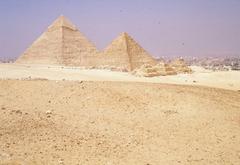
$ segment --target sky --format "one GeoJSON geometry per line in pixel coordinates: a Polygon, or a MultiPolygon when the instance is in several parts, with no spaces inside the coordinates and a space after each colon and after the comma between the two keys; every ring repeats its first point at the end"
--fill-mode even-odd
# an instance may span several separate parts
{"type": "Polygon", "coordinates": [[[121,32],[127,32],[131,36],[145,49],[155,57],[192,56],[202,57],[207,56],[240,56],[240,0],[0,0],[0,59],[16,58],[40,36],[46,29],[59,15],[63,15],[72,21],[79,29],[90,40],[101,50],[111,43],[121,32]]]}

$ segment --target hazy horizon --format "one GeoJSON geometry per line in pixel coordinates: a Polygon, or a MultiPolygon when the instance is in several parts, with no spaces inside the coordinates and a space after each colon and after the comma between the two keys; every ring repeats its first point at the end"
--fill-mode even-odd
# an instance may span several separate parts
{"type": "Polygon", "coordinates": [[[134,1],[92,0],[54,0],[50,1],[44,0],[40,1],[28,0],[10,0],[6,1],[0,1],[0,16],[2,23],[0,33],[0,59],[15,58],[21,55],[47,28],[58,16],[62,14],[73,22],[84,35],[96,45],[98,49],[102,50],[114,39],[122,32],[127,32],[144,48],[152,55],[156,57],[166,56],[170,57],[177,56],[192,56],[196,57],[211,56],[240,56],[240,1],[234,0],[214,0],[210,1],[204,0],[199,1],[195,0],[182,0],[181,2],[176,0],[169,1],[143,0],[134,1]]]}

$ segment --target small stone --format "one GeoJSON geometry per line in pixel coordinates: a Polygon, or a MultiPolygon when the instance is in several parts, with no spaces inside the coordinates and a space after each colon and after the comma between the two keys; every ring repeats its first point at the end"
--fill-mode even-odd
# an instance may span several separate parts
{"type": "Polygon", "coordinates": [[[53,112],[49,110],[47,111],[46,112],[47,115],[51,115],[52,113],[53,112]]]}
{"type": "Polygon", "coordinates": [[[22,113],[20,110],[16,110],[15,113],[19,114],[23,114],[22,113]]]}

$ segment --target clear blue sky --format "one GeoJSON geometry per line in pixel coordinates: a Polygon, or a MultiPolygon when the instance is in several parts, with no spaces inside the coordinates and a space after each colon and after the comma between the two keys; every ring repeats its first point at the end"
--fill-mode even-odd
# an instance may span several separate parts
{"type": "Polygon", "coordinates": [[[240,56],[240,0],[0,0],[0,18],[1,22],[0,29],[0,58],[15,57],[19,56],[58,16],[62,14],[69,18],[99,49],[103,49],[120,33],[124,31],[128,32],[134,38],[148,51],[155,56],[195,56],[218,55],[235,55],[240,56]]]}

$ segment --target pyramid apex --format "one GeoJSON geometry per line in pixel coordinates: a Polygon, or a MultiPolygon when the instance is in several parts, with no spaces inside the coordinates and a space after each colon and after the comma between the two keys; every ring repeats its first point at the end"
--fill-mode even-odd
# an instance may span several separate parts
{"type": "Polygon", "coordinates": [[[122,34],[121,32],[118,38],[118,39],[123,40],[128,40],[132,38],[127,32],[122,32],[122,34]]]}
{"type": "Polygon", "coordinates": [[[62,14],[60,15],[59,16],[57,19],[68,19],[62,14]]]}
{"type": "Polygon", "coordinates": [[[77,29],[75,25],[67,18],[63,15],[62,14],[48,27],[50,28],[65,27],[75,30],[77,29]]]}
{"type": "Polygon", "coordinates": [[[126,32],[122,32],[120,35],[120,36],[124,36],[125,37],[130,35],[126,32]]]}
{"type": "Polygon", "coordinates": [[[128,35],[127,32],[123,32],[120,34],[124,35],[128,35]]]}

